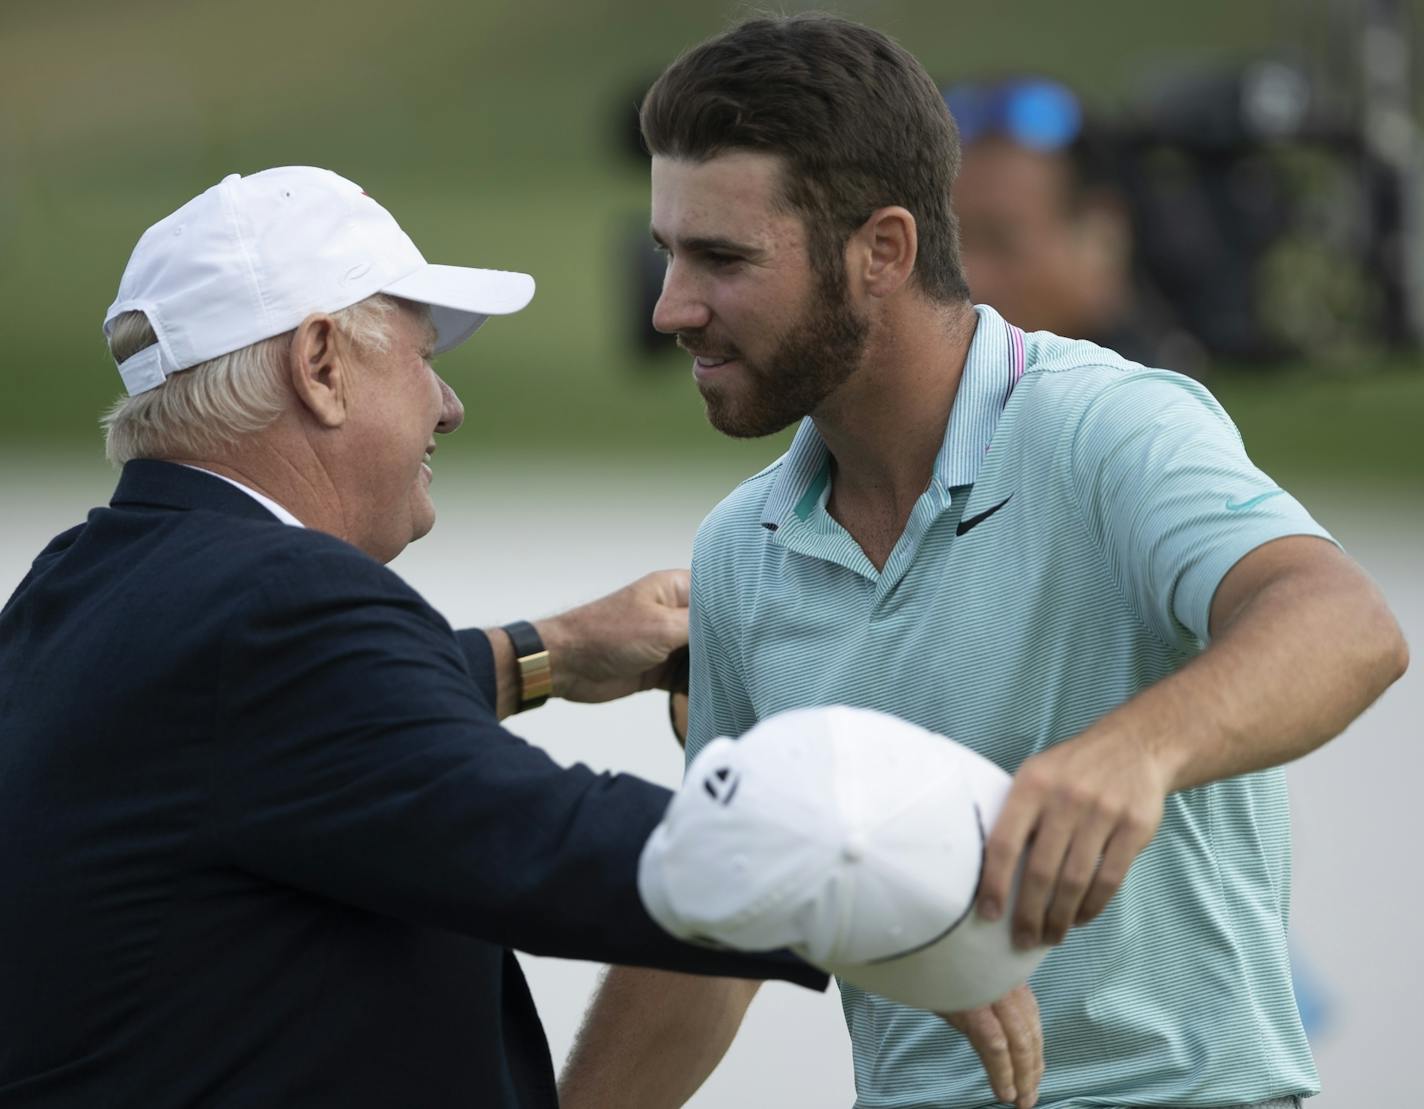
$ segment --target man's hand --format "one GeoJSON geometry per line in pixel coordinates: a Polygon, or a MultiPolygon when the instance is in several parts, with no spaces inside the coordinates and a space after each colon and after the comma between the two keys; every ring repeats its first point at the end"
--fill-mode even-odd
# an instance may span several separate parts
{"type": "Polygon", "coordinates": [[[954,1013],[940,1014],[945,1021],[965,1035],[981,1060],[995,1095],[1000,1101],[1016,1105],[1020,1109],[1032,1109],[1036,1102],[1038,1089],[1044,1070],[1043,1039],[1036,998],[1027,985],[1021,985],[990,1006],[954,1013]]]}
{"type": "Polygon", "coordinates": [[[1120,886],[1137,854],[1151,841],[1160,822],[1169,782],[1167,774],[1146,746],[1105,731],[1091,730],[1024,761],[987,842],[978,906],[982,917],[995,921],[1003,914],[1021,857],[1027,854],[1013,916],[1013,942],[1022,948],[1061,942],[1071,926],[1086,923],[1102,910],[1120,886]]]}
{"type": "Polygon", "coordinates": [[[576,701],[599,703],[644,690],[669,687],[675,667],[669,665],[670,656],[688,643],[688,611],[690,576],[686,569],[653,572],[613,594],[535,624],[550,654],[554,696],[576,701]]]}

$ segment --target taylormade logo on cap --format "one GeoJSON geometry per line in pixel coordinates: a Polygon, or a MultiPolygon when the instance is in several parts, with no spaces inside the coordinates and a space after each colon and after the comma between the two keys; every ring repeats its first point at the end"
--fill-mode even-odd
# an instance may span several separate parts
{"type": "Polygon", "coordinates": [[[952,1012],[991,1003],[1028,978],[1048,948],[1022,952],[1012,946],[1008,919],[985,923],[973,910],[983,863],[983,844],[1008,792],[1011,779],[999,767],[959,744],[883,712],[839,706],[789,711],[766,719],[737,740],[717,738],[700,753],[642,854],[637,884],[650,915],[675,936],[750,950],[792,949],[808,960],[869,991],[921,1008],[952,1012]]]}
{"type": "Polygon", "coordinates": [[[438,334],[437,353],[463,343],[489,316],[519,312],[533,296],[534,280],[524,273],[429,264],[389,213],[357,185],[326,169],[286,166],[247,176],[231,175],[151,227],[139,238],[103,324],[106,337],[117,315],[134,310],[145,312],[159,341],[118,366],[130,395],[152,389],[173,373],[293,329],[314,312],[334,312],[381,292],[428,305],[438,334]]]}

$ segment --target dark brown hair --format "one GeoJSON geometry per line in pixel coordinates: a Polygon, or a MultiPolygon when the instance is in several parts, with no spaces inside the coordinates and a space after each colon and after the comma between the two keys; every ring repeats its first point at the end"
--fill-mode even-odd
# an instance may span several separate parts
{"type": "Polygon", "coordinates": [[[812,13],[748,20],[684,53],[663,72],[645,97],[640,114],[644,140],[652,154],[701,162],[733,149],[779,154],[785,161],[784,200],[806,222],[812,262],[823,278],[838,272],[847,238],[878,208],[898,204],[914,215],[919,238],[915,276],[925,296],[943,302],[967,300],[968,292],[959,257],[958,230],[949,195],[961,158],[956,127],[934,82],[914,57],[882,33],[839,17],[812,13]]]}

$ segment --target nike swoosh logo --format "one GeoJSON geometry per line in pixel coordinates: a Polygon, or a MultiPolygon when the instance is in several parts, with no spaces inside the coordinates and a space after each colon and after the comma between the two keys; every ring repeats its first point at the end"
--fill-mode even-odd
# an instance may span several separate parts
{"type": "Polygon", "coordinates": [[[986,520],[1003,507],[1012,499],[1012,493],[1002,501],[988,509],[968,519],[961,520],[956,529],[956,536],[962,536],[975,527],[986,520]]]}
{"type": "Polygon", "coordinates": [[[1272,497],[1282,494],[1284,490],[1276,489],[1258,495],[1242,502],[1235,502],[1228,498],[1225,504],[1226,509],[1233,512],[1242,511],[1253,507],[1272,497]]]}

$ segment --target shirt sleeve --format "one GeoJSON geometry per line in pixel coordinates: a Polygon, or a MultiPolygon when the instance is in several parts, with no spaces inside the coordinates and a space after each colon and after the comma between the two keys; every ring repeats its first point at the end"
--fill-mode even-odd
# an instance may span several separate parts
{"type": "Polygon", "coordinates": [[[1219,582],[1242,557],[1265,542],[1291,535],[1330,536],[1303,507],[1249,460],[1236,427],[1210,393],[1196,381],[1164,370],[1133,373],[1104,388],[1086,405],[1072,432],[1070,469],[1073,494],[1116,577],[1143,620],[1164,641],[1182,650],[1195,650],[1207,641],[1211,604],[1219,582]]]}
{"type": "Polygon", "coordinates": [[[740,675],[737,652],[724,643],[723,629],[735,598],[720,598],[720,605],[713,605],[705,595],[707,575],[699,569],[704,560],[700,551],[693,556],[689,617],[690,653],[689,689],[689,724],[685,752],[689,764],[710,740],[720,736],[739,737],[756,723],[756,717],[740,675]]]}
{"type": "Polygon", "coordinates": [[[756,957],[705,951],[677,941],[651,921],[636,892],[636,869],[642,846],[667,807],[669,791],[628,775],[596,773],[581,765],[565,768],[498,725],[470,675],[462,643],[435,612],[385,568],[354,556],[306,553],[300,566],[275,567],[250,597],[225,646],[212,788],[214,837],[231,864],[270,880],[407,922],[442,927],[534,953],[750,977],[782,977],[819,987],[825,976],[788,957],[756,957]]]}

